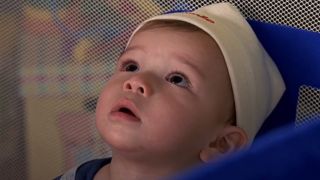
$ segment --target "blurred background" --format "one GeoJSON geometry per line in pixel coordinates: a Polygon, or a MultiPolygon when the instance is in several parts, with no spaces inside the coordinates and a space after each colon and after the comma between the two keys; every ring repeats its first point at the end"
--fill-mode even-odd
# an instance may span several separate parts
{"type": "MultiPolygon", "coordinates": [[[[212,0],[201,0],[197,1],[185,0],[171,0],[167,1],[153,0],[52,0],[1,0],[0,9],[0,165],[1,179],[52,179],[70,168],[93,158],[112,156],[109,147],[102,142],[94,126],[94,112],[98,95],[112,73],[115,61],[123,49],[127,39],[134,28],[138,23],[151,16],[174,10],[185,9],[192,10],[204,5],[224,1],[212,0]]],[[[320,5],[319,1],[313,0],[290,1],[284,0],[273,1],[251,0],[224,0],[236,5],[248,19],[280,24],[310,31],[319,32],[320,28],[319,13],[320,5]]]]}

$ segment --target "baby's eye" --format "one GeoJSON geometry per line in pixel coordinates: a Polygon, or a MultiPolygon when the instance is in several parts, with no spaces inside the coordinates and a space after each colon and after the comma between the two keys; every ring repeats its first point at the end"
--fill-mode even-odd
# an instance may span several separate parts
{"type": "Polygon", "coordinates": [[[132,61],[129,61],[122,63],[120,69],[121,71],[134,72],[138,70],[139,70],[139,66],[136,62],[132,61]]]}
{"type": "Polygon", "coordinates": [[[172,72],[174,73],[170,73],[166,78],[167,81],[178,86],[183,87],[181,88],[186,88],[190,87],[190,82],[186,76],[182,73],[178,72],[172,72]]]}

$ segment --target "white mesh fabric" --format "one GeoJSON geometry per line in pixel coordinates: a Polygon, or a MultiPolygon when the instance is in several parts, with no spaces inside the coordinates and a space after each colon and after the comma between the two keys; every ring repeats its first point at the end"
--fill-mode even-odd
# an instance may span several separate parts
{"type": "Polygon", "coordinates": [[[296,126],[300,126],[311,123],[318,119],[320,119],[320,89],[304,85],[300,87],[299,92],[298,102],[296,114],[296,119],[295,124],[296,126]]]}

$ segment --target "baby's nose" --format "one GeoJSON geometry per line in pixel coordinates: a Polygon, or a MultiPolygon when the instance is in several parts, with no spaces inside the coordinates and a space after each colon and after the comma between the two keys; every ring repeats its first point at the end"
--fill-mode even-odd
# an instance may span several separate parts
{"type": "Polygon", "coordinates": [[[147,74],[137,74],[132,76],[124,82],[123,86],[123,90],[125,91],[134,92],[132,93],[137,93],[146,97],[150,96],[153,92],[152,85],[151,87],[150,76],[149,78],[147,74]]]}

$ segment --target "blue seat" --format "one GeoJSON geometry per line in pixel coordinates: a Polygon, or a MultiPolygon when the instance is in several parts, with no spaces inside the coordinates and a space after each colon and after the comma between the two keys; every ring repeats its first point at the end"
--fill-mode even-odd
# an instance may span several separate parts
{"type": "Polygon", "coordinates": [[[320,121],[299,128],[295,128],[291,126],[282,127],[266,136],[259,138],[253,146],[248,150],[233,154],[219,161],[200,166],[171,178],[171,179],[182,180],[209,180],[213,179],[232,180],[281,180],[288,179],[292,180],[311,179],[320,179],[320,175],[319,171],[320,167],[320,143],[319,139],[320,135],[320,121]]]}
{"type": "Polygon", "coordinates": [[[281,100],[275,109],[267,119],[263,125],[257,136],[258,137],[273,129],[275,129],[288,124],[294,125],[297,104],[298,100],[299,88],[303,85],[311,86],[316,88],[320,88],[320,33],[306,31],[285,26],[271,24],[254,21],[249,21],[250,24],[263,45],[277,65],[282,75],[286,85],[286,90],[281,100]]]}

